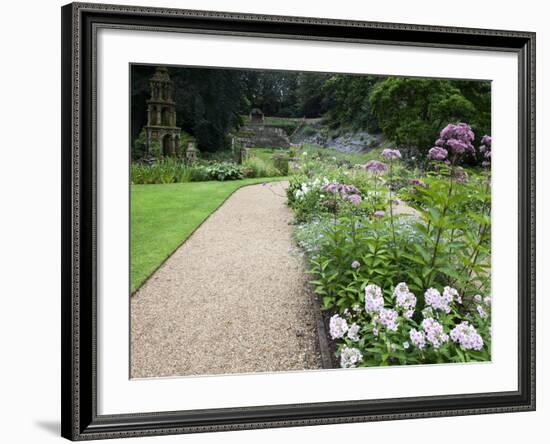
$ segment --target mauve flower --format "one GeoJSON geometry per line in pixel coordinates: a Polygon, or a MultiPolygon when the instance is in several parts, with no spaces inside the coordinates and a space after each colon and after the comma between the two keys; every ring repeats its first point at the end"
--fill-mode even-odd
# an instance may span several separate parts
{"type": "Polygon", "coordinates": [[[456,155],[461,155],[467,152],[475,155],[475,150],[472,144],[475,137],[474,133],[469,125],[465,123],[460,123],[458,124],[449,124],[441,131],[439,139],[436,142],[436,146],[440,147],[444,147],[451,151],[456,155]]]}
{"type": "Polygon", "coordinates": [[[484,135],[481,139],[481,144],[486,145],[490,147],[492,142],[492,137],[488,135],[484,135]]]}
{"type": "Polygon", "coordinates": [[[374,212],[374,216],[377,217],[384,217],[385,213],[383,210],[378,210],[374,212]]]}
{"type": "Polygon", "coordinates": [[[360,195],[356,194],[352,194],[347,197],[347,200],[353,204],[354,205],[358,205],[361,203],[362,199],[360,195]]]}
{"type": "Polygon", "coordinates": [[[468,146],[466,142],[456,139],[449,139],[446,145],[450,147],[452,152],[458,154],[462,154],[468,150],[468,146]]]}
{"type": "Polygon", "coordinates": [[[485,159],[482,163],[482,166],[490,166],[491,157],[492,139],[489,135],[484,135],[481,139],[481,147],[480,145],[479,151],[483,154],[485,159]]]}
{"type": "Polygon", "coordinates": [[[420,179],[413,179],[410,181],[411,185],[416,186],[426,187],[426,184],[420,179]]]}
{"type": "Polygon", "coordinates": [[[382,151],[381,155],[384,159],[388,160],[399,159],[402,157],[400,151],[396,149],[387,148],[382,151]]]}
{"type": "Polygon", "coordinates": [[[364,167],[366,170],[371,172],[378,173],[387,171],[388,168],[387,165],[382,162],[375,160],[370,160],[364,167]]]}
{"type": "Polygon", "coordinates": [[[431,148],[428,153],[428,158],[434,160],[444,160],[448,156],[448,152],[446,149],[436,146],[432,148],[431,148]]]}
{"type": "Polygon", "coordinates": [[[352,268],[355,269],[359,267],[360,267],[360,262],[359,262],[356,260],[354,260],[351,265],[352,268]]]}
{"type": "Polygon", "coordinates": [[[440,136],[441,139],[458,139],[471,142],[475,139],[475,135],[471,128],[468,124],[464,123],[457,124],[449,124],[441,131],[440,136]]]}

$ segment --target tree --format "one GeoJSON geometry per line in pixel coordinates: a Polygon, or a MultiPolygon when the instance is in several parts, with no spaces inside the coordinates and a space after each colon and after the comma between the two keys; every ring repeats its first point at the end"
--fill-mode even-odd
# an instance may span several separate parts
{"type": "Polygon", "coordinates": [[[371,132],[375,132],[379,130],[377,121],[372,112],[372,108],[369,99],[370,94],[374,86],[384,78],[373,76],[345,75],[338,74],[332,76],[324,83],[323,88],[324,99],[327,110],[325,117],[330,126],[335,127],[349,127],[355,130],[365,129],[371,132]]]}
{"type": "Polygon", "coordinates": [[[425,153],[432,147],[442,127],[451,122],[467,122],[474,126],[486,125],[481,121],[486,117],[479,115],[475,105],[469,99],[465,97],[460,88],[453,82],[446,80],[389,77],[375,85],[369,99],[374,114],[378,120],[380,127],[388,139],[393,140],[399,147],[411,147],[416,148],[425,153]]]}

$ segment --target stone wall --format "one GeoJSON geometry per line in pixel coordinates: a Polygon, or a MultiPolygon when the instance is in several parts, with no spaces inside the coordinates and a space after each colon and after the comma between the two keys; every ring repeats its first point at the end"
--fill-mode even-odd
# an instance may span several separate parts
{"type": "Polygon", "coordinates": [[[270,148],[275,147],[288,148],[290,145],[290,141],[286,133],[283,129],[277,127],[255,124],[248,124],[241,127],[237,135],[240,140],[249,147],[257,147],[270,148]]]}

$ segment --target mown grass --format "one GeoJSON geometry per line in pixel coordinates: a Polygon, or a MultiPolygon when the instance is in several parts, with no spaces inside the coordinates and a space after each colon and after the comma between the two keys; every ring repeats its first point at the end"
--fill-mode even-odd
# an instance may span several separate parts
{"type": "Polygon", "coordinates": [[[180,244],[184,242],[201,223],[227,199],[231,194],[242,186],[271,181],[286,180],[285,176],[275,178],[259,178],[220,182],[216,181],[142,185],[131,185],[131,292],[137,290],[145,281],[180,244]]]}
{"type": "Polygon", "coordinates": [[[375,160],[380,160],[380,155],[383,149],[389,146],[390,142],[384,142],[378,147],[369,151],[355,152],[342,152],[332,148],[327,148],[312,144],[303,144],[300,148],[296,148],[296,157],[300,157],[306,151],[310,157],[313,154],[317,154],[326,159],[327,158],[333,159],[339,161],[347,161],[353,164],[364,164],[370,160],[377,159],[375,160]]]}

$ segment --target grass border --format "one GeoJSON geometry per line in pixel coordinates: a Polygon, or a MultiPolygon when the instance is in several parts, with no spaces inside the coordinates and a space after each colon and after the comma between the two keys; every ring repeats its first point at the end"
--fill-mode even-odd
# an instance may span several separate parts
{"type": "Polygon", "coordinates": [[[140,284],[136,289],[132,291],[131,286],[131,278],[132,256],[130,250],[130,265],[129,269],[130,291],[130,298],[134,296],[150,279],[164,264],[167,260],[171,258],[174,254],[211,216],[220,209],[223,204],[235,193],[239,190],[245,187],[260,185],[264,183],[269,183],[280,182],[289,180],[289,176],[276,176],[278,177],[266,178],[257,178],[260,179],[266,179],[256,183],[244,184],[238,187],[225,197],[214,210],[209,213],[189,234],[186,238],[181,241],[161,262],[159,265],[154,268],[151,272],[140,284]]]}

